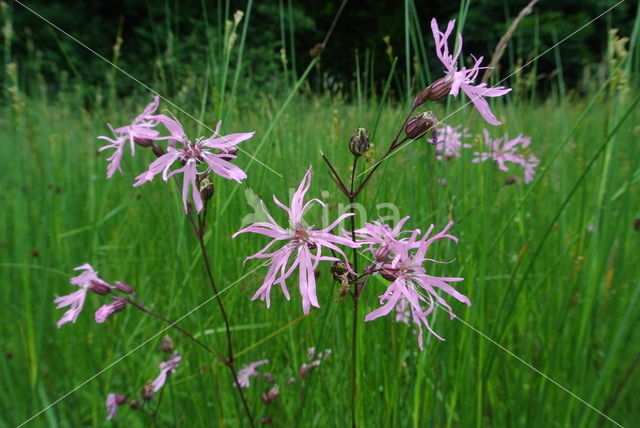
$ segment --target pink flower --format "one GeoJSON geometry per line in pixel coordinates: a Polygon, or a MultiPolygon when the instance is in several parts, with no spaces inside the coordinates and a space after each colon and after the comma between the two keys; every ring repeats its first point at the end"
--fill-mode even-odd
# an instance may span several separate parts
{"type": "Polygon", "coordinates": [[[150,392],[155,393],[162,388],[165,384],[169,374],[174,373],[181,360],[181,356],[175,352],[168,360],[159,364],[160,372],[156,379],[151,382],[150,392]]]}
{"type": "Polygon", "coordinates": [[[109,163],[107,170],[107,178],[111,178],[117,169],[121,172],[120,163],[126,142],[129,141],[132,157],[135,153],[135,140],[153,140],[158,136],[159,132],[154,129],[158,122],[154,120],[150,120],[150,116],[155,112],[159,104],[159,96],[155,95],[151,103],[147,105],[143,112],[135,118],[130,125],[114,129],[109,123],[108,125],[115,137],[115,140],[106,136],[99,136],[98,139],[102,139],[110,143],[100,148],[99,151],[110,149],[116,149],[108,159],[109,163]]]}
{"type": "Polygon", "coordinates": [[[448,45],[448,39],[453,30],[455,24],[455,20],[449,21],[447,28],[444,33],[440,32],[436,19],[434,17],[431,22],[431,27],[436,46],[436,52],[438,57],[446,69],[446,74],[445,78],[450,82],[451,86],[450,94],[454,96],[458,95],[460,88],[468,96],[481,115],[489,124],[496,125],[501,124],[492,113],[487,102],[483,97],[496,97],[501,96],[511,91],[511,88],[498,87],[488,88],[486,82],[475,86],[471,85],[477,77],[480,70],[488,67],[480,67],[483,57],[476,59],[474,56],[475,63],[470,70],[463,66],[459,71],[456,64],[460,55],[462,47],[462,36],[458,33],[458,47],[452,56],[449,52],[448,45]]]}
{"type": "Polygon", "coordinates": [[[211,137],[204,139],[200,138],[193,142],[189,140],[179,122],[164,115],[156,115],[149,118],[161,122],[172,135],[156,139],[169,139],[169,146],[166,153],[150,164],[148,171],[137,176],[134,188],[152,180],[158,174],[162,173],[162,177],[166,182],[172,176],[179,173],[183,174],[182,196],[185,212],[188,212],[187,200],[190,192],[197,211],[200,212],[203,208],[203,204],[199,186],[200,181],[199,176],[205,176],[212,172],[224,178],[240,182],[247,177],[243,170],[228,161],[235,158],[236,145],[252,137],[255,132],[231,134],[226,136],[219,136],[220,122],[211,137]],[[181,168],[170,171],[171,166],[177,161],[181,164],[181,168]],[[199,172],[198,165],[205,165],[199,172]]]}
{"type": "Polygon", "coordinates": [[[344,214],[327,227],[320,229],[302,226],[302,215],[313,201],[325,206],[323,202],[317,199],[313,199],[304,204],[304,197],[310,186],[311,180],[311,167],[307,172],[293,196],[290,208],[284,205],[274,195],[274,202],[289,214],[289,225],[287,229],[279,226],[266,210],[262,207],[268,222],[257,222],[235,233],[234,238],[240,233],[250,232],[267,236],[273,239],[267,246],[247,259],[260,258],[271,258],[269,269],[266,278],[251,300],[259,299],[266,301],[266,306],[270,307],[270,295],[271,287],[275,284],[279,284],[288,301],[291,297],[284,281],[292,274],[297,266],[299,269],[299,288],[302,299],[303,313],[309,313],[311,306],[319,307],[316,291],[316,282],[314,272],[320,261],[339,261],[336,257],[321,255],[322,248],[326,247],[346,259],[346,254],[336,245],[342,245],[357,249],[360,245],[347,238],[330,233],[342,220],[354,214],[350,213],[344,214]],[[270,253],[266,253],[273,245],[284,241],[284,246],[270,253]],[[295,252],[294,261],[289,265],[289,259],[295,252]]]}
{"type": "Polygon", "coordinates": [[[121,297],[117,297],[110,303],[102,306],[96,311],[95,316],[95,321],[98,323],[104,323],[109,316],[124,309],[128,303],[127,299],[121,297]]]}
{"type": "Polygon", "coordinates": [[[71,307],[63,315],[61,319],[58,321],[57,326],[59,328],[64,324],[68,322],[75,323],[79,314],[83,307],[87,291],[92,290],[99,294],[107,294],[113,287],[98,277],[96,271],[88,264],[74,268],[74,270],[85,270],[81,274],[70,279],[70,283],[81,288],[74,292],[64,296],[55,298],[53,302],[57,304],[56,308],[71,307]]]}
{"type": "Polygon", "coordinates": [[[455,127],[453,127],[446,125],[444,127],[437,130],[437,134],[436,151],[441,153],[436,156],[437,160],[442,161],[445,159],[459,158],[461,155],[461,148],[468,148],[472,147],[470,144],[462,143],[462,137],[470,137],[467,129],[460,130],[462,124],[455,127]]]}
{"type": "Polygon", "coordinates": [[[257,367],[268,363],[269,362],[268,358],[263,360],[257,361],[249,364],[245,366],[238,372],[237,377],[237,384],[233,386],[239,386],[243,388],[246,388],[250,386],[250,377],[256,377],[260,375],[255,369],[257,367]]]}
{"type": "Polygon", "coordinates": [[[454,222],[450,222],[442,231],[431,237],[429,236],[434,229],[433,224],[419,240],[414,241],[416,234],[403,246],[397,246],[391,261],[383,266],[382,276],[393,281],[380,297],[382,306],[367,315],[364,321],[371,321],[381,316],[389,314],[398,304],[402,300],[406,300],[410,306],[412,320],[417,326],[419,332],[418,343],[421,350],[423,349],[422,324],[437,338],[444,340],[432,330],[426,317],[434,311],[436,302],[449,311],[451,319],[455,317],[449,305],[435,290],[439,289],[468,305],[471,304],[468,298],[460,293],[447,282],[460,282],[464,278],[450,277],[437,277],[429,275],[423,265],[426,261],[435,262],[439,261],[425,257],[426,253],[433,242],[445,238],[457,242],[457,238],[447,233],[454,222]],[[421,302],[425,302],[429,305],[426,310],[422,309],[421,302]]]}
{"type": "MultiPolygon", "coordinates": [[[[372,252],[377,268],[393,253],[397,251],[399,247],[403,246],[412,241],[408,238],[403,238],[399,239],[399,234],[410,232],[412,231],[402,231],[402,227],[409,218],[408,216],[400,220],[393,229],[387,225],[378,221],[374,221],[366,224],[363,228],[355,230],[358,243],[363,246],[369,245],[364,251],[372,252]]],[[[348,232],[342,232],[348,235],[348,232]]]]}
{"type": "Polygon", "coordinates": [[[539,160],[535,156],[528,154],[528,148],[531,142],[531,138],[521,134],[509,141],[507,133],[502,138],[495,139],[491,139],[488,130],[484,129],[483,132],[485,144],[491,152],[474,152],[475,157],[472,162],[477,163],[492,159],[502,171],[509,171],[506,162],[509,162],[521,165],[524,169],[525,183],[531,182],[535,173],[534,169],[539,164],[539,160]]]}
{"type": "Polygon", "coordinates": [[[108,415],[106,420],[112,420],[116,415],[117,407],[125,403],[126,402],[126,398],[124,395],[109,393],[106,399],[106,406],[108,415]]]}
{"type": "Polygon", "coordinates": [[[280,392],[279,388],[280,387],[276,384],[265,393],[261,394],[261,397],[264,403],[267,404],[274,400],[278,397],[280,392]]]}

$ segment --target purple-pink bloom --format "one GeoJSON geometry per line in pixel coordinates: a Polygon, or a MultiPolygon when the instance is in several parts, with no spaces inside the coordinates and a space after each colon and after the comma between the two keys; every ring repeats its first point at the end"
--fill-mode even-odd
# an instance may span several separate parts
{"type": "MultiPolygon", "coordinates": [[[[403,218],[392,228],[382,222],[374,221],[365,225],[365,227],[355,230],[358,243],[363,246],[369,246],[363,251],[371,252],[374,258],[375,266],[379,267],[382,263],[386,261],[390,254],[397,251],[399,247],[416,241],[409,238],[399,238],[400,234],[413,232],[411,231],[402,231],[403,226],[409,218],[409,215],[403,218]]],[[[342,232],[346,234],[349,232],[342,232]]]]}
{"type": "Polygon", "coordinates": [[[125,403],[126,401],[126,396],[118,394],[108,393],[106,400],[106,408],[108,414],[106,420],[112,420],[116,415],[117,407],[125,403]]]}
{"type": "Polygon", "coordinates": [[[250,377],[256,377],[260,375],[255,369],[257,367],[268,363],[270,361],[267,359],[263,359],[249,364],[245,366],[240,370],[238,371],[237,378],[237,382],[235,386],[239,386],[243,388],[246,388],[250,386],[250,377]]]}
{"type": "Polygon", "coordinates": [[[95,321],[98,323],[104,323],[108,317],[117,312],[121,311],[128,303],[127,299],[121,297],[117,297],[110,303],[102,306],[96,311],[95,316],[95,321]]]}
{"type": "Polygon", "coordinates": [[[494,139],[491,138],[487,129],[484,129],[483,132],[485,144],[490,151],[488,152],[474,152],[475,158],[471,161],[476,163],[488,160],[493,160],[502,171],[509,171],[506,162],[511,162],[520,165],[524,168],[525,183],[531,182],[535,173],[535,168],[540,162],[538,158],[528,153],[531,142],[531,138],[521,134],[510,141],[507,134],[500,138],[494,139]]]}
{"type": "Polygon", "coordinates": [[[190,192],[196,209],[199,213],[203,208],[198,177],[212,172],[224,178],[240,182],[247,177],[244,170],[228,161],[237,157],[234,153],[236,149],[236,145],[252,137],[255,132],[230,134],[226,136],[219,136],[220,122],[210,138],[199,138],[194,142],[190,141],[186,135],[181,124],[178,121],[162,115],[150,116],[151,120],[156,120],[164,125],[170,133],[170,136],[156,138],[169,140],[169,145],[166,153],[151,163],[147,171],[137,176],[134,188],[152,180],[158,174],[162,173],[162,177],[166,182],[172,176],[179,173],[183,174],[182,196],[185,212],[188,212],[187,200],[190,192]],[[169,170],[177,160],[182,166],[172,171],[169,170]],[[204,169],[198,170],[198,165],[205,165],[204,169]]]}
{"type": "Polygon", "coordinates": [[[81,266],[74,268],[74,270],[83,270],[84,272],[70,279],[70,283],[81,288],[74,292],[64,296],[57,296],[53,302],[57,304],[56,308],[71,307],[63,315],[57,324],[58,328],[68,322],[75,323],[79,314],[83,307],[87,292],[92,289],[101,290],[113,288],[113,287],[98,277],[96,272],[88,263],[81,266]]]}
{"type": "Polygon", "coordinates": [[[488,67],[480,67],[483,57],[477,59],[472,55],[475,61],[474,65],[469,69],[462,67],[459,71],[456,64],[460,55],[462,47],[462,35],[458,33],[458,46],[456,51],[451,55],[448,46],[448,39],[452,32],[455,24],[455,20],[450,20],[444,33],[440,32],[436,19],[434,17],[431,22],[431,27],[436,46],[436,54],[446,69],[446,74],[445,78],[450,82],[451,86],[450,94],[454,96],[458,95],[460,88],[466,94],[484,119],[491,125],[499,125],[501,124],[491,111],[489,106],[484,97],[496,97],[501,96],[511,91],[511,88],[499,87],[488,88],[486,82],[475,86],[471,85],[477,77],[480,70],[488,67]]]}
{"type": "Polygon", "coordinates": [[[159,103],[159,96],[155,95],[151,103],[147,105],[142,113],[136,117],[130,125],[125,126],[114,129],[109,123],[108,125],[114,135],[115,139],[105,136],[97,137],[110,143],[100,148],[99,151],[110,149],[116,149],[108,159],[109,163],[107,170],[107,178],[111,178],[117,169],[121,171],[120,163],[127,140],[129,142],[132,156],[135,154],[135,140],[153,140],[159,135],[158,131],[154,129],[158,122],[149,117],[157,110],[159,103]]]}
{"type": "Polygon", "coordinates": [[[336,257],[322,255],[322,247],[332,250],[346,260],[346,254],[336,245],[343,245],[354,249],[361,245],[345,237],[334,235],[331,231],[346,218],[354,214],[348,213],[342,215],[330,225],[322,229],[302,226],[302,215],[314,201],[325,207],[325,204],[316,198],[304,203],[304,197],[310,186],[311,180],[311,168],[309,168],[292,198],[290,208],[284,205],[274,196],[275,203],[281,208],[286,211],[289,217],[289,225],[287,229],[280,227],[262,205],[268,222],[257,222],[235,233],[234,238],[241,233],[250,232],[267,236],[273,239],[266,247],[246,259],[263,258],[270,258],[268,273],[262,285],[251,299],[261,298],[269,308],[270,304],[270,292],[273,285],[278,284],[288,301],[290,297],[285,281],[298,266],[299,270],[299,288],[302,299],[302,307],[305,314],[309,313],[311,306],[319,307],[316,291],[316,282],[314,272],[320,261],[339,261],[336,257]],[[266,253],[273,245],[281,242],[286,243],[283,247],[270,253],[266,253]],[[289,260],[293,254],[294,260],[290,265],[289,260]]]}
{"type": "Polygon", "coordinates": [[[265,393],[261,394],[261,399],[262,397],[263,402],[267,404],[274,400],[278,397],[280,392],[279,387],[276,383],[272,388],[271,388],[265,393]]]}
{"type": "Polygon", "coordinates": [[[461,148],[468,148],[472,147],[470,144],[462,142],[462,138],[467,138],[471,136],[466,129],[461,129],[462,125],[452,127],[446,124],[445,126],[437,130],[436,152],[440,152],[436,157],[437,160],[442,161],[446,159],[459,158],[461,155],[461,148]]]}
{"type": "Polygon", "coordinates": [[[155,393],[162,388],[165,384],[169,374],[174,373],[181,360],[181,356],[177,353],[173,353],[168,360],[159,364],[160,372],[158,376],[151,382],[151,386],[150,388],[152,393],[155,393]]]}
{"type": "Polygon", "coordinates": [[[419,334],[418,343],[421,350],[423,349],[422,324],[437,338],[444,340],[431,329],[427,316],[432,313],[437,303],[448,310],[451,318],[455,317],[452,310],[445,300],[435,290],[439,289],[470,306],[471,304],[468,298],[460,293],[447,282],[460,282],[464,278],[452,277],[437,277],[429,275],[423,265],[426,262],[439,262],[426,256],[431,244],[440,239],[450,239],[457,242],[457,238],[447,233],[454,222],[450,222],[442,231],[431,237],[429,237],[434,228],[433,224],[419,240],[414,241],[416,234],[412,234],[411,239],[403,246],[396,246],[396,250],[391,257],[391,261],[382,266],[382,276],[393,281],[379,298],[382,306],[367,315],[364,321],[371,321],[377,318],[388,314],[397,307],[400,300],[406,300],[410,305],[412,320],[417,325],[419,334]],[[421,302],[428,303],[427,309],[423,310],[421,302]]]}

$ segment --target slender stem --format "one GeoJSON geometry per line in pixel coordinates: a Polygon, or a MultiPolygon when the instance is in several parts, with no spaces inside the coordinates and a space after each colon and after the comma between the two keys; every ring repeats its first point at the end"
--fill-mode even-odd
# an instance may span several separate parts
{"type": "MultiPolygon", "coordinates": [[[[352,333],[351,350],[352,356],[351,379],[351,424],[352,428],[356,428],[356,408],[357,386],[357,345],[358,307],[359,295],[357,285],[355,285],[352,294],[352,333]]],[[[354,214],[350,218],[350,228],[352,240],[356,242],[355,229],[355,213],[354,204],[356,196],[353,191],[354,189],[357,165],[359,157],[354,155],[350,184],[349,200],[350,204],[349,206],[350,212],[354,214]]],[[[353,247],[353,268],[356,273],[358,270],[358,251],[353,247]]]]}
{"type": "Polygon", "coordinates": [[[146,308],[142,305],[130,299],[127,299],[127,302],[142,312],[147,314],[164,322],[168,324],[172,327],[210,353],[214,355],[218,358],[224,363],[226,363],[226,360],[223,354],[216,350],[209,347],[186,330],[178,325],[174,322],[146,308]]]}
{"type": "MultiPolygon", "coordinates": [[[[252,415],[242,389],[238,384],[238,377],[234,362],[234,356],[230,324],[229,319],[217,288],[213,275],[206,246],[203,239],[204,234],[202,229],[198,228],[195,232],[201,250],[206,272],[224,321],[228,351],[227,359],[225,364],[230,370],[232,374],[234,382],[234,386],[240,397],[246,414],[249,420],[251,427],[255,427],[252,415]]],[[[198,224],[205,225],[202,219],[198,224]]]]}

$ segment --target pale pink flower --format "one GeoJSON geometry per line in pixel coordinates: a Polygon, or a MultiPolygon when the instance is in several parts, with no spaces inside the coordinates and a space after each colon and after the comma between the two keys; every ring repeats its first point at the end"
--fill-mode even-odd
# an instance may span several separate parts
{"type": "Polygon", "coordinates": [[[275,203],[281,208],[286,211],[289,217],[289,225],[287,229],[280,227],[262,205],[262,207],[268,221],[264,222],[257,222],[235,233],[234,238],[239,234],[249,232],[260,234],[273,239],[267,246],[247,259],[262,258],[271,258],[269,269],[266,277],[262,285],[253,296],[252,300],[259,299],[266,301],[266,306],[270,307],[270,292],[273,285],[278,284],[288,301],[291,297],[284,281],[292,274],[295,269],[299,267],[299,288],[302,299],[303,313],[309,313],[311,306],[319,307],[316,291],[316,282],[314,272],[320,261],[339,261],[336,257],[322,255],[322,247],[332,250],[346,260],[346,254],[336,245],[342,245],[357,249],[360,245],[345,237],[334,235],[331,231],[342,221],[354,213],[348,213],[342,215],[330,225],[322,229],[302,226],[302,216],[311,203],[316,202],[324,206],[323,202],[317,199],[313,199],[304,204],[304,197],[310,186],[311,180],[311,170],[309,168],[292,198],[290,208],[284,205],[274,196],[275,203]],[[266,253],[273,245],[281,242],[286,245],[270,253],[266,253]],[[290,265],[289,260],[293,254],[294,260],[290,265]]]}
{"type": "MultiPolygon", "coordinates": [[[[371,321],[377,318],[388,314],[397,307],[400,300],[406,299],[410,305],[412,320],[417,326],[419,334],[418,343],[421,350],[423,349],[422,324],[437,338],[444,340],[431,329],[427,316],[431,314],[435,308],[436,303],[442,306],[448,310],[451,318],[455,317],[452,310],[445,300],[436,293],[437,288],[469,306],[471,304],[468,298],[460,293],[447,282],[460,282],[464,278],[452,277],[437,277],[429,275],[423,265],[426,262],[433,262],[442,263],[426,257],[427,252],[432,243],[440,239],[450,239],[457,242],[457,238],[447,233],[454,222],[450,222],[442,231],[430,237],[430,233],[434,230],[433,224],[422,237],[414,243],[419,244],[416,250],[413,242],[407,242],[405,246],[398,246],[392,261],[383,265],[382,276],[393,281],[380,297],[382,306],[367,315],[364,321],[371,321]],[[421,301],[427,303],[428,307],[424,310],[421,305],[421,301]]],[[[415,234],[413,234],[410,241],[414,240],[415,234]]]]}
{"type": "Polygon", "coordinates": [[[106,420],[112,420],[116,415],[117,407],[125,403],[126,402],[126,398],[124,395],[109,393],[106,399],[106,406],[108,414],[106,420]]]}
{"type": "MultiPolygon", "coordinates": [[[[382,222],[374,221],[365,225],[365,227],[355,230],[357,241],[361,246],[369,246],[363,251],[372,253],[375,262],[375,266],[378,267],[388,259],[389,255],[394,253],[400,246],[404,246],[409,242],[415,243],[415,240],[411,241],[409,237],[399,238],[401,234],[414,232],[412,231],[402,231],[403,226],[409,218],[409,216],[403,218],[392,228],[382,222]]],[[[349,232],[342,231],[347,237],[349,232]]]]}
{"type": "Polygon", "coordinates": [[[471,69],[464,67],[458,70],[457,64],[462,48],[462,36],[458,33],[458,46],[456,51],[451,55],[448,46],[448,39],[452,32],[455,24],[455,20],[449,21],[447,28],[444,33],[440,32],[436,19],[434,17],[431,22],[431,27],[436,46],[436,54],[446,69],[446,74],[445,78],[451,83],[451,89],[449,93],[454,96],[458,95],[460,88],[466,94],[484,119],[491,125],[499,125],[501,124],[493,114],[487,102],[483,97],[496,97],[501,96],[511,91],[511,88],[499,87],[489,88],[485,82],[475,86],[471,85],[477,77],[480,70],[488,67],[480,67],[483,57],[477,59],[473,57],[475,62],[471,69]]]}
{"type": "Polygon", "coordinates": [[[436,152],[440,152],[436,157],[437,160],[442,161],[446,159],[459,158],[461,155],[461,148],[468,148],[472,147],[471,144],[465,143],[462,142],[462,138],[467,138],[471,136],[466,129],[461,129],[462,125],[452,127],[447,125],[437,130],[436,152]]]}
{"type": "Polygon", "coordinates": [[[159,364],[160,372],[158,376],[150,383],[151,387],[150,388],[151,393],[155,393],[162,388],[165,384],[169,375],[175,371],[179,364],[181,360],[181,356],[175,352],[168,360],[159,364]]]}
{"type": "Polygon", "coordinates": [[[79,287],[80,289],[67,295],[55,298],[53,302],[57,304],[56,308],[71,307],[63,315],[57,324],[58,328],[68,322],[75,323],[79,314],[83,307],[87,292],[91,290],[99,294],[106,294],[113,287],[98,277],[96,271],[88,264],[74,268],[74,270],[83,270],[83,272],[77,276],[70,279],[70,283],[79,287]]]}
{"type": "Polygon", "coordinates": [[[98,323],[104,323],[109,316],[124,309],[128,303],[127,299],[121,297],[117,297],[110,303],[102,306],[96,311],[95,316],[95,321],[98,323]]]}
{"type": "Polygon", "coordinates": [[[162,173],[162,177],[166,182],[172,176],[179,173],[183,174],[182,196],[185,212],[188,212],[187,200],[190,192],[196,209],[199,213],[203,208],[203,204],[199,186],[199,176],[205,176],[212,172],[224,178],[240,182],[247,177],[244,170],[228,161],[237,157],[233,153],[236,149],[236,145],[252,137],[255,132],[230,134],[226,136],[219,136],[220,122],[210,138],[200,138],[193,142],[188,139],[181,124],[176,120],[170,118],[165,115],[156,115],[149,118],[161,122],[171,134],[170,136],[156,138],[169,140],[169,145],[165,154],[161,156],[151,163],[148,170],[136,177],[134,188],[150,181],[158,174],[162,173]],[[169,170],[175,162],[179,162],[181,167],[172,171],[169,170]]]}
{"type": "Polygon", "coordinates": [[[260,366],[268,363],[269,361],[268,359],[264,359],[249,364],[245,366],[240,370],[238,371],[237,378],[237,383],[233,386],[239,386],[243,388],[246,388],[250,386],[250,377],[256,377],[260,375],[255,369],[260,366]]]}
{"type": "Polygon", "coordinates": [[[475,158],[471,161],[476,163],[488,160],[493,160],[501,171],[510,171],[505,163],[509,162],[517,164],[524,167],[525,183],[531,182],[535,173],[534,169],[539,163],[538,159],[528,153],[531,142],[531,138],[521,134],[510,141],[507,134],[500,138],[494,139],[490,138],[489,131],[485,128],[483,132],[485,144],[490,151],[488,152],[474,152],[475,158]]]}
{"type": "Polygon", "coordinates": [[[154,140],[159,134],[158,130],[153,129],[159,123],[149,117],[157,110],[159,103],[159,96],[155,95],[151,103],[147,105],[143,112],[135,118],[131,124],[115,129],[109,124],[108,125],[114,135],[115,139],[105,136],[97,137],[110,143],[100,148],[99,151],[110,149],[116,149],[108,159],[109,163],[107,170],[107,178],[111,178],[117,169],[121,171],[120,163],[127,140],[130,144],[130,148],[132,156],[135,154],[135,140],[154,140]]]}
{"type": "Polygon", "coordinates": [[[394,309],[396,314],[395,317],[395,321],[401,323],[408,325],[410,320],[411,315],[411,311],[409,307],[409,302],[405,299],[399,299],[394,309]]]}

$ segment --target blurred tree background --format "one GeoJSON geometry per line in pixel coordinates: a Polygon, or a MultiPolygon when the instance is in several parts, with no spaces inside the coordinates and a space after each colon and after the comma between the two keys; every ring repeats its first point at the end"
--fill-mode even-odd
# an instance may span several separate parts
{"type": "MultiPolygon", "coordinates": [[[[230,34],[225,22],[232,21],[237,10],[245,12],[232,41],[237,44],[242,35],[244,22],[248,19],[240,82],[244,91],[260,86],[272,90],[289,86],[304,70],[311,60],[310,49],[323,40],[343,0],[196,1],[160,0],[117,0],[109,1],[66,0],[62,1],[28,1],[26,5],[143,82],[164,81],[164,90],[179,91],[185,79],[215,71],[230,34]]],[[[468,61],[470,53],[484,56],[487,64],[499,39],[527,1],[489,0],[454,2],[442,0],[426,0],[373,2],[360,0],[349,0],[309,81],[309,88],[314,91],[331,90],[352,96],[357,69],[371,92],[380,89],[389,73],[393,58],[398,57],[392,93],[404,90],[408,76],[412,87],[428,84],[430,73],[440,73],[441,67],[435,58],[429,21],[436,16],[442,28],[448,19],[458,18],[464,38],[463,54],[468,61]]],[[[110,68],[99,58],[47,24],[15,1],[5,0],[3,7],[4,24],[2,49],[5,63],[18,63],[21,88],[29,94],[33,82],[45,83],[47,92],[55,92],[64,84],[81,82],[87,88],[109,86],[110,68]]],[[[597,80],[598,68],[606,59],[609,30],[617,28],[620,36],[630,36],[637,13],[637,3],[626,1],[538,59],[515,77],[526,78],[537,93],[546,94],[560,76],[567,88],[579,92],[597,80]]],[[[505,77],[618,2],[605,0],[542,0],[519,25],[502,60],[496,77],[505,77]]],[[[126,95],[138,85],[130,79],[120,79],[117,86],[118,95],[126,95]]],[[[239,51],[235,49],[229,62],[232,73],[239,51]]]]}

